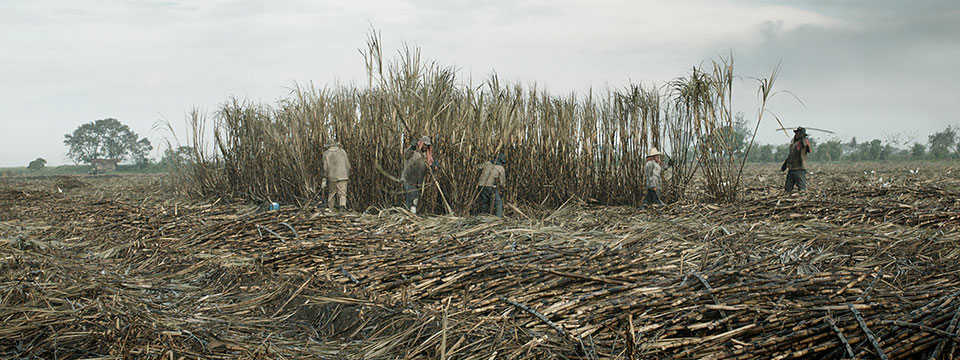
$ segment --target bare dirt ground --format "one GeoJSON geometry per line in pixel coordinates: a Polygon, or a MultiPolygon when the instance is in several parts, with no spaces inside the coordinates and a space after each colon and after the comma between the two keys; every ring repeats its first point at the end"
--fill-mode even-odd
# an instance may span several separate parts
{"type": "Polygon", "coordinates": [[[331,214],[315,208],[284,207],[279,211],[263,211],[254,206],[183,199],[167,190],[160,176],[0,178],[0,357],[24,359],[71,358],[472,358],[715,358],[719,359],[858,358],[954,358],[960,349],[957,336],[960,281],[960,163],[909,163],[901,164],[813,165],[808,193],[784,196],[777,165],[749,166],[743,201],[733,204],[676,203],[643,211],[627,207],[590,206],[574,200],[555,210],[529,209],[505,219],[482,217],[413,217],[393,208],[373,214],[331,214]]]}

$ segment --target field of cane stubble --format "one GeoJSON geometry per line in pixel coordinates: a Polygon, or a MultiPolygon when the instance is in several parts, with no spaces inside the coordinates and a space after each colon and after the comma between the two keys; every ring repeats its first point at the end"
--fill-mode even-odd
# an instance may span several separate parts
{"type": "Polygon", "coordinates": [[[312,206],[263,211],[252,205],[178,199],[159,176],[0,178],[0,353],[3,358],[417,358],[476,359],[608,358],[631,359],[954,358],[959,355],[958,321],[960,305],[960,163],[907,163],[903,164],[814,164],[806,195],[782,195],[782,176],[773,165],[747,167],[744,195],[735,203],[682,202],[642,211],[629,207],[601,207],[573,197],[558,209],[524,208],[507,210],[508,218],[435,216],[414,218],[397,209],[370,210],[366,213],[330,214],[312,206]]]}

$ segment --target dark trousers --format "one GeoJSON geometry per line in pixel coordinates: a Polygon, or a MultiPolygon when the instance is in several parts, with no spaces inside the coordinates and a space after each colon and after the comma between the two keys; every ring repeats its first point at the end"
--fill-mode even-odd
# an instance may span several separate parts
{"type": "Polygon", "coordinates": [[[795,185],[799,191],[806,191],[806,170],[788,170],[786,177],[785,184],[785,188],[784,186],[786,192],[792,192],[795,185]]]}
{"type": "Polygon", "coordinates": [[[480,213],[491,213],[501,218],[503,214],[503,205],[501,196],[498,189],[495,187],[478,187],[479,196],[478,197],[478,205],[480,213]]]}
{"type": "Polygon", "coordinates": [[[648,188],[645,196],[642,202],[642,205],[657,204],[663,204],[660,198],[658,188],[648,188]]]}
{"type": "Polygon", "coordinates": [[[405,199],[404,204],[406,209],[411,210],[415,206],[419,208],[418,204],[419,202],[420,191],[419,187],[414,186],[406,182],[402,182],[403,186],[404,196],[405,199]]]}

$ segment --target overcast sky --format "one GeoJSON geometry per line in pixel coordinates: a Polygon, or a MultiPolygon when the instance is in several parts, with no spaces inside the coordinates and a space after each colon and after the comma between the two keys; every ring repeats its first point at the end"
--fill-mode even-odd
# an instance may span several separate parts
{"type": "MultiPolygon", "coordinates": [[[[931,132],[960,123],[956,108],[960,87],[960,1],[893,1],[875,0],[815,1],[676,0],[672,1],[566,0],[533,1],[389,0],[315,1],[277,0],[0,0],[0,166],[23,166],[36,157],[45,157],[52,165],[69,163],[62,137],[84,123],[108,117],[117,118],[157,145],[168,135],[153,125],[163,118],[180,127],[190,108],[214,109],[230,96],[272,102],[286,96],[292,83],[366,83],[360,52],[371,24],[382,31],[385,52],[393,55],[403,41],[420,47],[425,58],[461,68],[461,78],[481,78],[494,70],[506,80],[536,83],[556,94],[623,86],[630,81],[659,84],[687,73],[691,67],[732,52],[735,58],[735,71],[745,79],[735,100],[735,107],[753,117],[756,107],[755,82],[747,77],[767,77],[778,60],[783,63],[776,87],[797,94],[806,106],[782,93],[768,106],[789,126],[801,125],[834,130],[842,138],[872,139],[895,133],[914,135],[922,143],[931,132]]],[[[778,143],[786,139],[770,122],[761,127],[760,141],[778,143]]]]}

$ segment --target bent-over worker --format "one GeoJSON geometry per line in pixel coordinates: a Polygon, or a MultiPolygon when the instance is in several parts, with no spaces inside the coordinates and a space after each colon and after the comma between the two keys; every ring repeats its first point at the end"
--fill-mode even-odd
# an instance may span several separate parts
{"type": "Polygon", "coordinates": [[[807,154],[811,152],[811,145],[807,137],[806,131],[803,127],[799,127],[793,131],[795,134],[791,142],[789,154],[781,167],[781,171],[787,171],[784,189],[788,194],[793,191],[794,185],[801,192],[806,191],[806,173],[805,166],[807,154]]]}
{"type": "Polygon", "coordinates": [[[506,159],[505,154],[499,154],[495,159],[482,164],[482,171],[477,185],[479,194],[478,199],[478,204],[481,212],[491,213],[498,217],[502,217],[503,213],[503,203],[500,191],[505,185],[505,170],[504,166],[506,159]]]}
{"type": "Polygon", "coordinates": [[[347,154],[338,142],[334,141],[325,145],[326,149],[322,156],[321,173],[323,177],[321,187],[326,187],[329,181],[328,196],[328,208],[346,209],[346,195],[350,169],[350,163],[347,154]],[[335,203],[335,199],[340,201],[335,203]]]}
{"type": "Polygon", "coordinates": [[[401,177],[401,182],[403,187],[405,208],[416,214],[423,181],[428,171],[428,164],[435,170],[438,168],[438,163],[433,158],[433,154],[431,146],[431,139],[427,136],[423,136],[413,145],[405,150],[403,154],[403,163],[401,177]]]}

